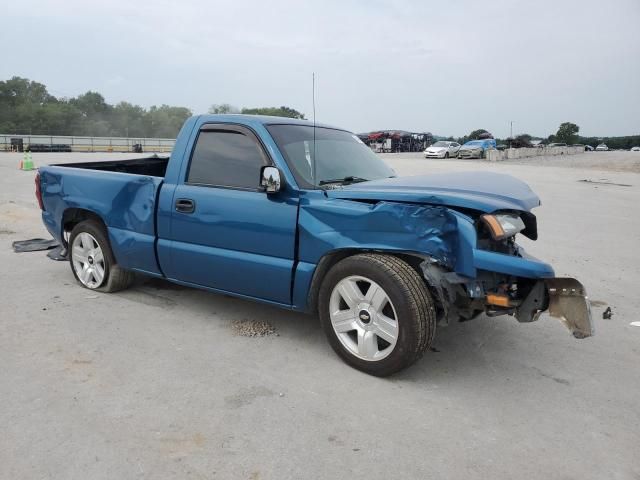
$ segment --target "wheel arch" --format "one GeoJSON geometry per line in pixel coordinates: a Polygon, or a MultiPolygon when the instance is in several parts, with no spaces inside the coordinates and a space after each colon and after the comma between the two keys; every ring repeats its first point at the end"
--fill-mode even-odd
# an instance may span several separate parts
{"type": "Polygon", "coordinates": [[[67,242],[64,236],[65,232],[71,232],[75,226],[84,221],[89,220],[93,220],[103,226],[108,239],[108,231],[107,226],[102,217],[93,211],[83,208],[72,208],[68,208],[63,212],[61,225],[62,229],[62,236],[66,245],[67,242]]]}
{"type": "Polygon", "coordinates": [[[377,253],[383,255],[390,255],[398,258],[404,261],[413,269],[418,273],[431,293],[435,293],[433,287],[424,278],[420,265],[423,262],[429,257],[424,254],[410,251],[383,250],[375,249],[346,248],[331,251],[322,256],[317,264],[313,274],[307,298],[307,309],[309,313],[316,315],[318,312],[318,299],[321,286],[327,274],[334,265],[347,258],[356,255],[364,253],[377,253]]]}

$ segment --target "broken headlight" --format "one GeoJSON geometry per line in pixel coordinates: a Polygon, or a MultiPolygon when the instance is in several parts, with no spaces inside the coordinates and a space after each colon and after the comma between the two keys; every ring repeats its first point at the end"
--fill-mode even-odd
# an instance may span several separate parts
{"type": "Polygon", "coordinates": [[[493,239],[499,241],[511,237],[525,229],[525,225],[519,214],[509,213],[503,213],[499,214],[485,214],[480,217],[481,221],[486,225],[493,239]]]}

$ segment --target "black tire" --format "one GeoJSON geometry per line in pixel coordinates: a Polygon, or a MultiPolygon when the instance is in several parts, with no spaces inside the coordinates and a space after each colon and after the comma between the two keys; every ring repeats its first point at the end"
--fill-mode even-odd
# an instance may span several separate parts
{"type": "Polygon", "coordinates": [[[122,269],[116,262],[104,227],[100,222],[93,220],[86,220],[77,224],[72,230],[69,239],[69,262],[74,276],[80,285],[91,290],[109,293],[118,291],[129,287],[135,279],[135,273],[122,269]],[[83,284],[78,275],[74,266],[72,250],[72,246],[76,237],[83,232],[89,233],[95,239],[103,253],[104,261],[104,278],[98,287],[91,288],[83,284]]]}
{"type": "Polygon", "coordinates": [[[390,255],[368,253],[350,256],[336,264],[327,274],[320,289],[318,310],[321,323],[330,344],[336,353],[349,365],[368,374],[382,377],[391,375],[409,366],[421,358],[432,342],[435,334],[436,314],[433,300],[423,280],[417,272],[401,259],[390,255]],[[350,276],[361,276],[371,279],[384,289],[397,311],[398,337],[392,352],[381,360],[371,361],[358,358],[343,346],[332,326],[329,312],[330,298],[334,288],[341,280],[350,276]]]}
{"type": "Polygon", "coordinates": [[[449,158],[449,154],[450,153],[446,152],[444,158],[447,159],[449,158]]]}

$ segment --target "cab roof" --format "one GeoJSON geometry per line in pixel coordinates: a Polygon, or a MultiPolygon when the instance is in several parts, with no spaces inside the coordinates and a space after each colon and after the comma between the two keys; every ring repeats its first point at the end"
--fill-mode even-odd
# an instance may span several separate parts
{"type": "MultiPolygon", "coordinates": [[[[303,120],[285,117],[258,115],[236,114],[205,114],[197,116],[200,123],[213,123],[217,122],[226,123],[238,123],[248,125],[258,123],[265,125],[290,125],[313,126],[313,121],[307,120],[303,120]]],[[[334,126],[316,122],[314,126],[318,127],[345,130],[334,126]]]]}

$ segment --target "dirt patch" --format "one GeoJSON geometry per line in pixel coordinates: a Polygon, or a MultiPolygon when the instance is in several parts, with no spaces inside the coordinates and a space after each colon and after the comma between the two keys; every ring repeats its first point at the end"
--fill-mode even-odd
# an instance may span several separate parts
{"type": "Polygon", "coordinates": [[[258,386],[251,387],[242,389],[236,393],[225,397],[225,402],[226,406],[235,409],[251,404],[257,399],[261,397],[267,397],[274,396],[276,393],[266,387],[258,386]]]}
{"type": "Polygon", "coordinates": [[[232,328],[235,334],[238,335],[248,337],[261,337],[276,334],[276,330],[274,326],[264,321],[242,319],[244,320],[234,320],[232,323],[232,328]]]}

